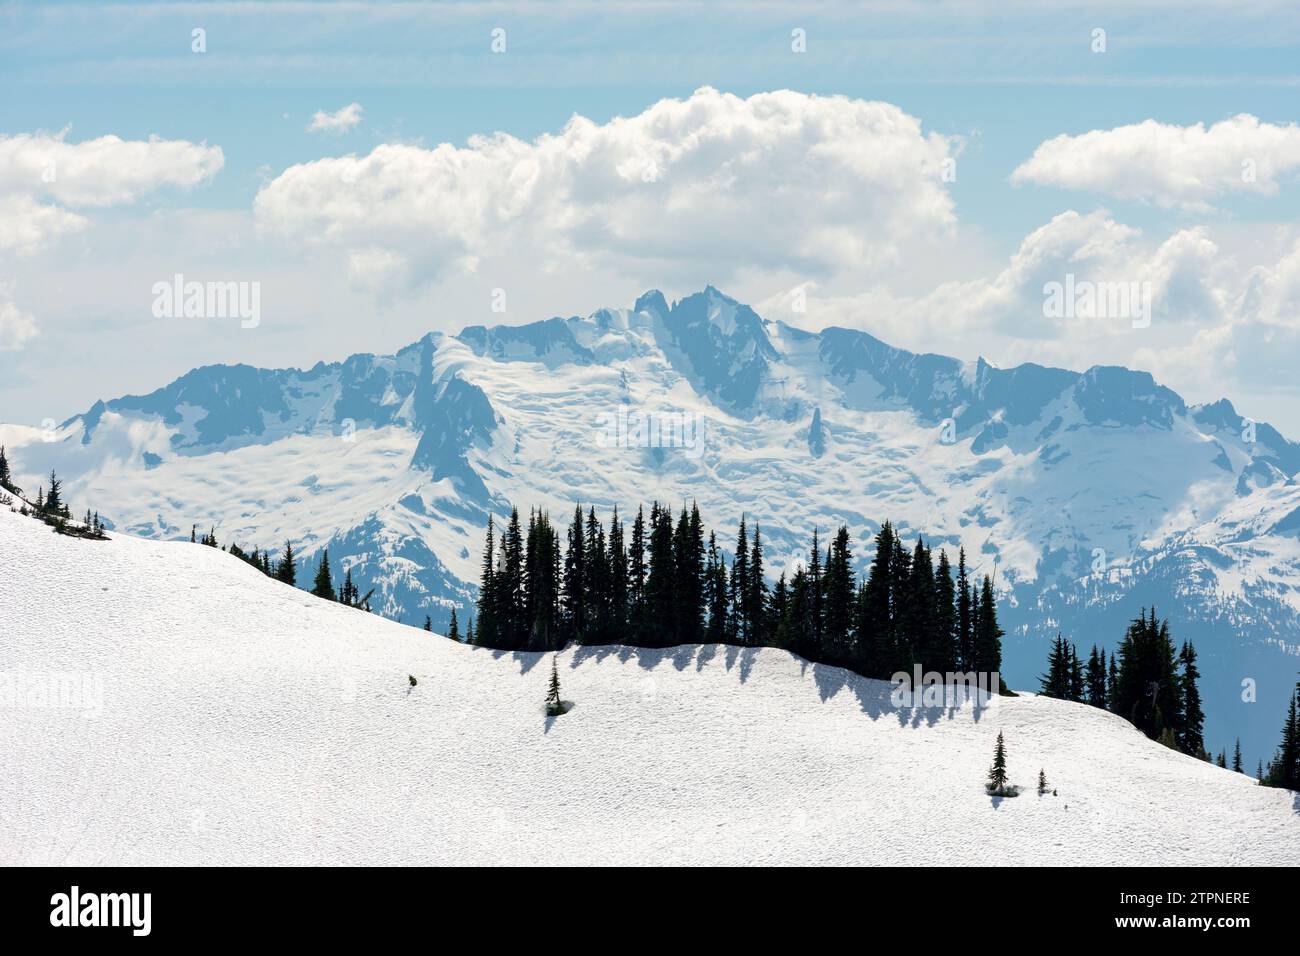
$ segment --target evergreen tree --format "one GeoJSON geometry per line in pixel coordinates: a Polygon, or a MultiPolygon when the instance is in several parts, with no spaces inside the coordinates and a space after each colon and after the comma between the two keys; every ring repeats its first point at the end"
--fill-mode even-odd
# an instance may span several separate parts
{"type": "MultiPolygon", "coordinates": [[[[567,549],[564,561],[561,620],[563,637],[562,644],[566,644],[570,641],[580,642],[584,640],[587,630],[587,600],[586,539],[581,504],[575,506],[574,516],[567,533],[567,549]]],[[[480,640],[482,640],[482,628],[480,624],[480,640]]]]}
{"type": "MultiPolygon", "coordinates": [[[[976,625],[973,639],[975,650],[975,670],[991,675],[1001,673],[1001,639],[1004,634],[997,621],[996,608],[990,576],[985,575],[982,582],[979,598],[975,610],[976,625]]],[[[990,688],[993,693],[1002,693],[1002,683],[999,675],[996,686],[990,688]]]]}
{"type": "MultiPolygon", "coordinates": [[[[624,529],[615,506],[611,519],[609,542],[607,579],[610,593],[609,614],[609,636],[612,642],[625,642],[628,638],[630,608],[629,587],[629,562],[624,540],[624,529]]],[[[558,549],[558,538],[555,545],[558,549]]]]}
{"type": "Polygon", "coordinates": [[[744,588],[744,608],[747,619],[747,631],[749,635],[749,643],[753,646],[763,646],[769,644],[769,634],[766,611],[768,592],[764,571],[763,549],[760,528],[756,524],[748,564],[748,573],[749,579],[744,588]]]}
{"type": "Polygon", "coordinates": [[[1236,773],[1243,773],[1240,738],[1238,737],[1235,742],[1234,753],[1232,764],[1232,768],[1236,773]]]}
{"type": "Polygon", "coordinates": [[[533,651],[557,650],[561,643],[560,593],[562,584],[558,535],[547,514],[533,511],[530,516],[526,545],[523,580],[526,648],[533,651]]]}
{"type": "Polygon", "coordinates": [[[557,716],[564,713],[556,661],[556,655],[552,655],[552,668],[546,701],[546,712],[548,716],[557,716]]]}
{"type": "Polygon", "coordinates": [[[1117,655],[1112,653],[1109,662],[1107,672],[1107,688],[1106,707],[1113,712],[1116,710],[1115,703],[1115,690],[1118,680],[1118,666],[1117,655]]]}
{"type": "Polygon", "coordinates": [[[493,516],[489,513],[481,567],[480,588],[477,604],[478,630],[478,639],[482,646],[497,647],[496,607],[497,603],[495,574],[496,564],[496,551],[494,521],[493,516]]]}
{"type": "Polygon", "coordinates": [[[930,551],[919,536],[913,551],[905,600],[908,610],[905,620],[912,653],[911,660],[900,661],[901,669],[909,669],[914,662],[920,662],[923,672],[940,671],[942,654],[936,617],[936,597],[935,574],[930,551]]]}
{"type": "Polygon", "coordinates": [[[1283,726],[1281,743],[1274,759],[1267,772],[1265,782],[1271,786],[1300,791],[1300,682],[1290,697],[1287,717],[1283,726]]]}
{"type": "Polygon", "coordinates": [[[936,597],[934,661],[936,670],[945,673],[955,671],[958,666],[958,647],[959,627],[955,585],[946,551],[941,549],[935,577],[936,597]]]}
{"type": "Polygon", "coordinates": [[[1203,723],[1204,719],[1197,682],[1200,676],[1196,664],[1197,655],[1193,645],[1189,642],[1184,642],[1178,658],[1182,671],[1178,681],[1182,696],[1182,705],[1177,734],[1179,747],[1184,753],[1199,757],[1204,754],[1203,723]]]}
{"type": "Polygon", "coordinates": [[[1070,646],[1059,633],[1049,652],[1047,673],[1040,676],[1040,692],[1042,696],[1066,700],[1070,699],[1070,646]]]}
{"type": "Polygon", "coordinates": [[[725,559],[717,547],[716,534],[710,533],[705,569],[705,584],[704,593],[708,617],[705,639],[708,643],[725,643],[728,639],[728,583],[725,559]]]}
{"type": "Polygon", "coordinates": [[[875,555],[868,571],[867,578],[858,596],[857,635],[857,670],[865,676],[884,679],[888,677],[895,657],[893,630],[893,586],[895,539],[891,523],[886,520],[877,534],[875,555]]]}
{"type": "Polygon", "coordinates": [[[62,515],[65,507],[62,498],[62,483],[57,477],[53,469],[50,474],[50,483],[49,490],[45,497],[43,505],[44,513],[56,517],[62,515]]]}
{"type": "Polygon", "coordinates": [[[1084,670],[1075,645],[1070,644],[1070,693],[1069,700],[1076,702],[1082,702],[1085,697],[1086,688],[1084,670]]]}
{"type": "Polygon", "coordinates": [[[639,643],[643,642],[647,623],[646,600],[646,583],[647,579],[646,546],[647,542],[644,509],[639,506],[633,525],[629,544],[628,561],[628,614],[632,641],[639,643]]]}
{"type": "Polygon", "coordinates": [[[329,562],[328,547],[322,553],[311,593],[320,598],[331,601],[336,600],[336,596],[332,583],[329,562]]]}
{"type": "MultiPolygon", "coordinates": [[[[1145,610],[1129,626],[1116,654],[1119,659],[1118,677],[1112,686],[1112,709],[1135,725],[1149,737],[1164,742],[1172,741],[1172,746],[1180,748],[1179,734],[1184,732],[1182,725],[1184,712],[1183,693],[1184,682],[1177,670],[1177,657],[1166,622],[1157,622],[1154,607],[1148,617],[1145,610]]],[[[1193,739],[1184,735],[1184,743],[1193,739]]]]}
{"type": "Polygon", "coordinates": [[[453,606],[450,613],[450,617],[446,636],[456,642],[460,642],[460,634],[456,610],[453,606]]]}
{"type": "Polygon", "coordinates": [[[584,546],[586,586],[586,629],[581,639],[584,644],[607,644],[609,594],[607,581],[608,565],[607,549],[603,526],[598,521],[593,507],[590,507],[587,520],[584,546]]]}
{"type": "Polygon", "coordinates": [[[676,606],[674,633],[670,643],[699,643],[703,636],[704,614],[704,578],[705,554],[703,525],[697,508],[694,504],[690,513],[683,507],[673,538],[674,565],[676,572],[676,606]]]}
{"type": "Polygon", "coordinates": [[[1039,796],[1043,796],[1049,788],[1043,769],[1040,769],[1038,780],[1037,791],[1039,796]]]}
{"type": "Polygon", "coordinates": [[[9,463],[5,453],[5,447],[0,444],[0,489],[11,492],[17,493],[12,483],[12,477],[9,463]]]}
{"type": "Polygon", "coordinates": [[[749,566],[749,547],[745,516],[742,515],[737,535],[737,546],[732,565],[729,615],[732,627],[732,639],[736,644],[748,644],[748,631],[749,619],[746,613],[746,590],[750,583],[749,566]]]}
{"type": "Polygon", "coordinates": [[[823,659],[838,666],[852,666],[854,657],[851,636],[854,613],[855,584],[849,534],[846,526],[840,526],[831,546],[825,570],[825,646],[823,659]]]}
{"type": "Polygon", "coordinates": [[[1097,646],[1093,645],[1087,663],[1085,680],[1086,690],[1086,700],[1090,705],[1104,709],[1106,705],[1106,671],[1104,650],[1099,653],[1097,646]]]}
{"type": "Polygon", "coordinates": [[[824,594],[823,567],[821,559],[818,529],[814,528],[810,557],[805,583],[806,592],[803,603],[802,646],[806,649],[800,652],[810,660],[825,660],[824,625],[824,594]]]}
{"type": "Polygon", "coordinates": [[[426,614],[426,616],[423,628],[425,631],[430,632],[432,631],[432,625],[431,616],[426,614]]]}
{"type": "Polygon", "coordinates": [[[676,630],[674,626],[676,605],[675,587],[677,574],[673,543],[673,522],[669,507],[661,507],[657,502],[652,504],[650,523],[649,558],[646,585],[646,619],[644,625],[646,647],[670,647],[676,630]]]}
{"type": "Polygon", "coordinates": [[[1006,762],[1006,756],[1002,732],[999,732],[996,743],[993,763],[989,772],[986,788],[990,794],[997,796],[1005,795],[1007,791],[1008,778],[1006,762]]]}
{"type": "Polygon", "coordinates": [[[1222,749],[1218,755],[1216,762],[1217,766],[1224,769],[1227,769],[1226,753],[1222,749]]]}
{"type": "Polygon", "coordinates": [[[787,648],[791,647],[788,622],[789,591],[785,571],[782,572],[769,598],[767,631],[776,647],[787,648]]]}
{"type": "MultiPolygon", "coordinates": [[[[350,568],[345,569],[345,580],[339,592],[339,602],[351,607],[358,607],[360,595],[359,590],[352,580],[350,568]]],[[[426,630],[431,630],[431,622],[426,616],[426,630]]]]}
{"type": "Polygon", "coordinates": [[[512,508],[511,517],[505,533],[502,538],[502,555],[500,579],[495,582],[495,595],[499,603],[496,608],[498,637],[504,650],[519,650],[525,646],[527,637],[527,625],[524,601],[524,542],[517,508],[512,508]]]}
{"type": "Polygon", "coordinates": [[[963,671],[975,671],[973,639],[974,625],[973,586],[967,571],[964,547],[959,552],[959,560],[956,584],[957,594],[957,649],[958,667],[963,671]]]}
{"type": "Polygon", "coordinates": [[[465,643],[471,646],[475,646],[477,643],[473,619],[472,618],[467,626],[466,639],[465,643]]]}
{"type": "Polygon", "coordinates": [[[296,586],[296,573],[294,552],[290,541],[286,540],[283,555],[277,566],[275,574],[276,579],[291,586],[296,586]]]}

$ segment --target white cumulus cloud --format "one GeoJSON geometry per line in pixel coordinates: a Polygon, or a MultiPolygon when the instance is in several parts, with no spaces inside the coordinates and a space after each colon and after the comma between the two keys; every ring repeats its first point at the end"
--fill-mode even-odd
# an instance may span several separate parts
{"type": "Polygon", "coordinates": [[[455,267],[473,271],[486,261],[525,258],[543,270],[551,263],[577,261],[659,276],[707,260],[720,282],[736,269],[792,268],[815,274],[848,268],[876,274],[897,262],[901,245],[920,235],[939,235],[955,226],[954,207],[942,180],[945,163],[960,151],[960,141],[922,130],[920,121],[891,104],[779,91],[743,98],[703,87],[685,100],[665,99],[634,116],[598,123],[576,115],[559,131],[528,142],[502,133],[471,138],[466,146],[384,144],[365,155],[328,158],[289,167],[257,194],[255,210],[260,226],[299,241],[338,246],[353,272],[370,283],[384,277],[420,284],[455,267]]]}
{"type": "Polygon", "coordinates": [[[332,113],[321,111],[315,113],[307,129],[312,132],[343,133],[355,127],[361,122],[363,109],[359,103],[354,102],[332,113]]]}
{"type": "MultiPolygon", "coordinates": [[[[127,205],[163,187],[189,188],[210,180],[221,168],[225,159],[220,148],[181,140],[150,139],[131,141],[110,134],[77,143],[67,142],[66,132],[0,135],[0,253],[32,256],[66,236],[86,229],[89,219],[77,210],[127,205]]],[[[37,332],[34,319],[10,302],[0,300],[0,349],[18,349],[37,332]]]]}
{"type": "Polygon", "coordinates": [[[1076,136],[1062,134],[1040,144],[1031,157],[1013,171],[1010,181],[1097,192],[1123,200],[1143,200],[1163,207],[1205,210],[1216,197],[1237,193],[1277,194],[1280,181],[1300,168],[1300,126],[1268,124],[1249,114],[1241,114],[1206,127],[1203,123],[1183,127],[1150,120],[1107,130],[1095,130],[1076,136]]]}
{"type": "Polygon", "coordinates": [[[10,351],[22,348],[26,342],[37,334],[37,328],[33,317],[19,309],[13,302],[0,300],[0,351],[10,351]]]}

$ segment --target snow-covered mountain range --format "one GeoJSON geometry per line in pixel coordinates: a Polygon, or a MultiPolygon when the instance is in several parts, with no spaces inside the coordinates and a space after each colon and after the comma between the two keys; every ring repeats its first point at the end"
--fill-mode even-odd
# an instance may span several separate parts
{"type": "Polygon", "coordinates": [[[960,545],[980,571],[995,572],[1007,631],[1005,672],[1013,684],[1032,687],[1057,629],[1081,646],[1113,646],[1141,605],[1155,604],[1178,640],[1193,639],[1202,655],[1208,745],[1218,751],[1240,734],[1250,766],[1271,754],[1300,657],[1300,447],[1265,423],[1244,420],[1227,401],[1192,406],[1144,372],[1105,366],[1078,372],[1029,364],[1009,369],[893,348],[864,332],[834,327],[815,334],[771,320],[711,287],[673,303],[651,291],[627,308],[518,326],[470,326],[457,335],[430,334],[392,355],[361,355],[304,370],[222,366],[202,367],[149,394],[102,401],[53,430],[0,425],[19,482],[33,490],[52,466],[64,476],[74,509],[92,503],[130,534],[168,540],[214,524],[221,543],[278,548],[289,537],[307,567],[327,545],[338,571],[348,566],[385,615],[408,622],[444,622],[451,606],[472,601],[486,516],[537,504],[565,522],[577,499],[603,513],[644,502],[697,500],[709,525],[732,530],[743,514],[761,525],[772,575],[804,559],[812,530],[848,524],[861,569],[880,521],[954,551],[960,545]]]}
{"type": "Polygon", "coordinates": [[[0,779],[0,865],[573,864],[1300,865],[1300,797],[1159,746],[1120,717],[1086,705],[1029,696],[952,707],[894,707],[889,685],[772,649],[707,646],[569,648],[556,659],[566,715],[548,719],[542,707],[551,671],[549,655],[493,653],[310,596],[209,547],[114,534],[108,542],[60,537],[40,522],[0,508],[0,779]],[[998,732],[1004,735],[1015,798],[990,798],[983,788],[998,732]],[[1034,791],[1040,768],[1056,795],[1034,791]]]}

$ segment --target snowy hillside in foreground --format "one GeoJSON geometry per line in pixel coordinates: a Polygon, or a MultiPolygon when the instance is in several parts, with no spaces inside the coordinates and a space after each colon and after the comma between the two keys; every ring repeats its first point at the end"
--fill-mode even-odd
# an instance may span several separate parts
{"type": "Polygon", "coordinates": [[[1000,700],[984,711],[898,711],[888,706],[888,686],[774,651],[713,647],[572,649],[559,655],[562,690],[574,709],[553,721],[542,714],[550,661],[538,655],[498,655],[309,597],[212,548],[118,536],[106,543],[62,538],[36,522],[0,509],[0,706],[0,864],[553,863],[1300,864],[1300,797],[1166,750],[1115,716],[1081,705],[1031,697],[1000,700]],[[1026,788],[1019,798],[994,802],[980,789],[999,729],[1006,735],[1012,780],[1026,788]],[[49,684],[53,674],[98,709],[56,708],[15,692],[49,684]],[[1040,798],[1031,790],[1041,766],[1061,796],[1040,798]]]}
{"type": "Polygon", "coordinates": [[[811,530],[848,525],[861,573],[880,522],[889,518],[910,542],[920,533],[936,548],[964,547],[977,573],[994,572],[1007,634],[1003,669],[1014,682],[1032,686],[1058,629],[1082,648],[1113,649],[1138,609],[1154,605],[1201,654],[1209,747],[1229,750],[1240,736],[1248,766],[1270,753],[1300,657],[1300,447],[1266,424],[1247,422],[1226,401],[1192,406],[1144,372],[1105,366],[1079,372],[1028,364],[1008,369],[896,349],[862,331],[832,328],[814,334],[769,320],[711,287],[674,302],[649,291],[631,307],[516,326],[468,326],[458,336],[431,334],[391,355],[362,355],[301,370],[216,365],[197,369],[150,393],[103,400],[54,429],[0,424],[19,482],[33,491],[56,468],[75,507],[100,507],[119,530],[159,539],[188,538],[192,522],[215,526],[220,542],[277,550],[292,538],[305,575],[327,545],[338,575],[349,568],[364,591],[375,587],[375,610],[400,621],[446,623],[451,608],[472,602],[486,517],[537,505],[566,521],[577,497],[606,516],[613,505],[696,500],[725,552],[742,512],[761,525],[772,577],[805,559],[811,530]],[[688,415],[702,440],[692,450],[600,441],[602,419],[623,414],[688,415]],[[1257,703],[1243,702],[1243,681],[1257,685],[1257,703]]]}

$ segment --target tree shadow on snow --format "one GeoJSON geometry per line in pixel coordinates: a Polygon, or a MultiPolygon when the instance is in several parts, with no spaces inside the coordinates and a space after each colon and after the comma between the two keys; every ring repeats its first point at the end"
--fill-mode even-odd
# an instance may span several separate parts
{"type": "Polygon", "coordinates": [[[980,702],[977,694],[958,707],[950,703],[918,706],[896,704],[892,698],[895,685],[889,682],[862,677],[842,668],[820,663],[812,663],[813,675],[821,701],[825,703],[846,687],[854,694],[863,713],[873,720],[893,714],[901,727],[933,726],[942,720],[951,720],[965,707],[969,707],[973,719],[978,722],[989,705],[980,702]]]}
{"type": "Polygon", "coordinates": [[[548,735],[552,727],[559,717],[572,712],[576,705],[573,701],[562,700],[561,703],[564,709],[562,713],[558,715],[546,715],[544,721],[543,732],[544,736],[548,735]]]}
{"type": "Polygon", "coordinates": [[[520,674],[526,674],[536,666],[548,652],[527,652],[493,649],[491,653],[494,660],[510,657],[518,661],[520,674]]]}

